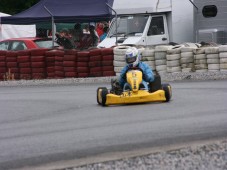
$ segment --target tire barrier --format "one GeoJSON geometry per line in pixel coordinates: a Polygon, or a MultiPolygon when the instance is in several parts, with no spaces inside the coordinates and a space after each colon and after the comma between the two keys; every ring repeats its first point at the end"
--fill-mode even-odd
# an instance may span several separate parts
{"type": "Polygon", "coordinates": [[[81,51],[77,53],[77,69],[78,77],[81,78],[85,77],[89,77],[89,71],[90,73],[89,66],[89,52],[87,51],[81,51]],[[79,63],[81,64],[78,64],[79,63]]]}
{"type": "Polygon", "coordinates": [[[5,79],[5,73],[7,72],[6,67],[6,51],[1,51],[0,49],[0,81],[1,81],[5,79]]]}
{"type": "Polygon", "coordinates": [[[181,48],[179,45],[179,47],[168,50],[167,51],[166,60],[167,58],[167,72],[170,73],[174,73],[181,72],[181,66],[180,62],[181,54],[181,48]]]}
{"type": "Polygon", "coordinates": [[[196,48],[194,47],[182,47],[181,50],[181,59],[180,57],[181,68],[182,72],[193,72],[195,71],[194,60],[194,55],[193,50],[196,48]]]}
{"type": "Polygon", "coordinates": [[[163,45],[159,46],[156,46],[155,49],[155,64],[157,73],[160,74],[167,73],[167,57],[166,59],[167,51],[171,49],[172,49],[173,46],[168,46],[163,45]]]}
{"type": "Polygon", "coordinates": [[[205,48],[198,48],[193,50],[194,55],[195,71],[196,72],[206,72],[208,71],[208,67],[207,60],[205,52],[205,48]]]}
{"type": "Polygon", "coordinates": [[[31,71],[31,75],[32,79],[45,79],[47,77],[46,72],[46,67],[45,54],[47,50],[48,52],[48,49],[32,49],[30,50],[31,56],[30,55],[31,71]]]}
{"type": "Polygon", "coordinates": [[[26,50],[22,50],[24,51],[19,51],[17,55],[17,59],[19,71],[20,79],[23,79],[28,80],[32,79],[32,73],[31,75],[32,71],[31,66],[31,60],[30,62],[31,56],[30,58],[31,54],[30,51],[26,50]]]}
{"type": "Polygon", "coordinates": [[[89,57],[90,55],[89,62],[89,67],[90,71],[89,73],[89,77],[101,77],[102,75],[102,60],[101,49],[94,49],[90,51],[89,52],[89,57]]]}
{"type": "Polygon", "coordinates": [[[218,71],[220,70],[220,66],[219,51],[219,47],[207,47],[205,50],[205,52],[207,60],[208,67],[208,71],[218,71]]]}
{"type": "MultiPolygon", "coordinates": [[[[108,76],[118,76],[125,65],[125,52],[131,46],[118,46],[113,48],[93,49],[88,51],[45,49],[37,49],[17,51],[0,51],[0,81],[9,80],[16,80],[23,79],[27,80],[34,79],[41,79],[72,78],[76,78],[108,76]]],[[[137,47],[141,53],[142,57],[141,60],[146,63],[151,67],[155,74],[170,73],[172,74],[180,72],[198,72],[227,71],[227,45],[224,45],[216,47],[185,47],[184,45],[176,46],[163,46],[149,47],[144,48],[142,47],[137,47]]]]}
{"type": "Polygon", "coordinates": [[[102,62],[102,72],[103,76],[115,76],[114,68],[113,63],[114,56],[113,51],[113,49],[111,48],[103,48],[102,50],[101,48],[102,62]]]}
{"type": "Polygon", "coordinates": [[[13,51],[7,51],[5,60],[6,62],[6,69],[8,74],[5,75],[5,78],[9,79],[13,79],[18,80],[20,78],[19,73],[18,65],[17,60],[17,52],[13,51]]]}
{"type": "Polygon", "coordinates": [[[121,71],[126,64],[125,59],[125,53],[128,48],[130,48],[130,46],[117,46],[113,48],[114,59],[113,62],[114,70],[117,76],[119,76],[121,71]]]}
{"type": "Polygon", "coordinates": [[[63,64],[64,74],[65,78],[70,78],[77,77],[77,73],[78,74],[76,69],[77,67],[77,52],[76,50],[73,50],[69,51],[65,51],[63,58],[63,64]]]}
{"type": "Polygon", "coordinates": [[[220,65],[220,71],[223,72],[227,72],[227,45],[224,45],[219,47],[219,51],[220,65]]]}
{"type": "Polygon", "coordinates": [[[148,47],[146,49],[145,47],[141,54],[142,56],[141,61],[142,61],[148,64],[151,68],[153,72],[156,72],[155,59],[155,52],[154,48],[148,47]]]}

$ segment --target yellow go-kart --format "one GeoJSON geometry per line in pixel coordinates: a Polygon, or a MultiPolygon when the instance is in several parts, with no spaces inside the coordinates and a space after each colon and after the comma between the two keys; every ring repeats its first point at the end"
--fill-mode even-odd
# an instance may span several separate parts
{"type": "Polygon", "coordinates": [[[135,70],[129,70],[126,74],[126,79],[130,87],[126,89],[116,90],[113,84],[117,82],[113,80],[111,80],[111,85],[112,85],[111,89],[107,89],[106,87],[99,87],[97,90],[97,103],[100,105],[104,106],[122,104],[144,103],[151,102],[169,102],[171,98],[172,94],[172,90],[170,85],[168,84],[161,84],[161,80],[160,76],[155,76],[155,78],[154,82],[148,84],[150,90],[148,91],[141,88],[143,74],[141,70],[137,69],[135,70]]]}

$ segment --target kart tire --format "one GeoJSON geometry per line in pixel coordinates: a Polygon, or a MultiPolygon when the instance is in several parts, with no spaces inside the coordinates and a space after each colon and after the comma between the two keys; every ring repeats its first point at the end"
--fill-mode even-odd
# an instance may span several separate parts
{"type": "Polygon", "coordinates": [[[169,102],[172,96],[172,92],[170,84],[162,84],[162,89],[164,90],[165,94],[166,102],[169,102]]]}
{"type": "Polygon", "coordinates": [[[102,92],[103,90],[107,90],[107,88],[105,87],[98,87],[97,92],[97,103],[100,105],[102,105],[102,92]]]}
{"type": "Polygon", "coordinates": [[[104,88],[101,93],[102,102],[102,106],[106,106],[106,97],[108,93],[108,92],[107,88],[104,88]]]}

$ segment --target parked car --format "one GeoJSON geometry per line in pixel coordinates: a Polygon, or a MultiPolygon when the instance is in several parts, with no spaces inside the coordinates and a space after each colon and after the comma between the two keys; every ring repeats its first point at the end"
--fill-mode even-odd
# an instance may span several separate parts
{"type": "MultiPolygon", "coordinates": [[[[27,38],[16,38],[8,39],[1,41],[0,42],[0,50],[15,51],[30,49],[39,48],[52,48],[52,39],[50,38],[42,38],[34,37],[31,37],[27,38]]],[[[60,47],[60,45],[58,43],[54,42],[54,47],[60,47]]]]}

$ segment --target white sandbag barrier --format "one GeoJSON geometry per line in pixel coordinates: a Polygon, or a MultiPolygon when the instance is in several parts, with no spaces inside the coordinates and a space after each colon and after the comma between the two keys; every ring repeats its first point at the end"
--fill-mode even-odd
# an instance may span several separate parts
{"type": "Polygon", "coordinates": [[[220,66],[219,51],[219,47],[207,47],[205,50],[205,52],[207,60],[208,67],[208,71],[220,71],[220,66]]]}
{"type": "Polygon", "coordinates": [[[198,48],[193,50],[194,56],[195,72],[206,72],[208,71],[207,58],[206,60],[205,48],[198,48]]]}
{"type": "Polygon", "coordinates": [[[145,47],[141,54],[142,56],[141,61],[142,61],[148,64],[154,72],[156,71],[155,60],[155,52],[154,48],[148,47],[146,49],[145,47]]]}
{"type": "Polygon", "coordinates": [[[173,49],[167,50],[167,56],[166,54],[167,64],[167,72],[170,73],[174,73],[181,72],[181,66],[180,62],[181,54],[181,48],[180,46],[178,47],[173,49]]]}
{"type": "Polygon", "coordinates": [[[125,57],[126,50],[131,46],[117,46],[113,48],[114,58],[113,64],[114,66],[114,70],[116,74],[116,76],[119,76],[121,71],[126,64],[125,57]]]}
{"type": "Polygon", "coordinates": [[[219,51],[220,65],[220,71],[223,72],[227,72],[227,45],[224,45],[219,47],[219,51]]]}
{"type": "Polygon", "coordinates": [[[166,54],[167,56],[167,51],[173,48],[173,46],[169,46],[161,45],[160,46],[156,46],[155,49],[155,64],[157,73],[160,74],[167,73],[167,61],[166,54]]]}
{"type": "Polygon", "coordinates": [[[197,47],[182,47],[181,50],[181,60],[180,58],[181,68],[182,72],[194,72],[195,70],[194,59],[194,55],[193,50],[197,49],[195,48],[197,47]]]}
{"type": "MultiPolygon", "coordinates": [[[[164,45],[157,45],[159,46],[147,47],[137,47],[142,55],[141,60],[149,65],[153,69],[154,74],[177,73],[187,73],[196,72],[200,73],[213,72],[227,72],[227,45],[218,46],[214,47],[210,46],[206,47],[189,46],[181,45],[176,46],[164,45]]],[[[114,70],[116,73],[116,75],[119,75],[121,71],[126,64],[125,59],[125,51],[131,46],[119,46],[114,48],[113,53],[114,51],[114,70]]]]}

